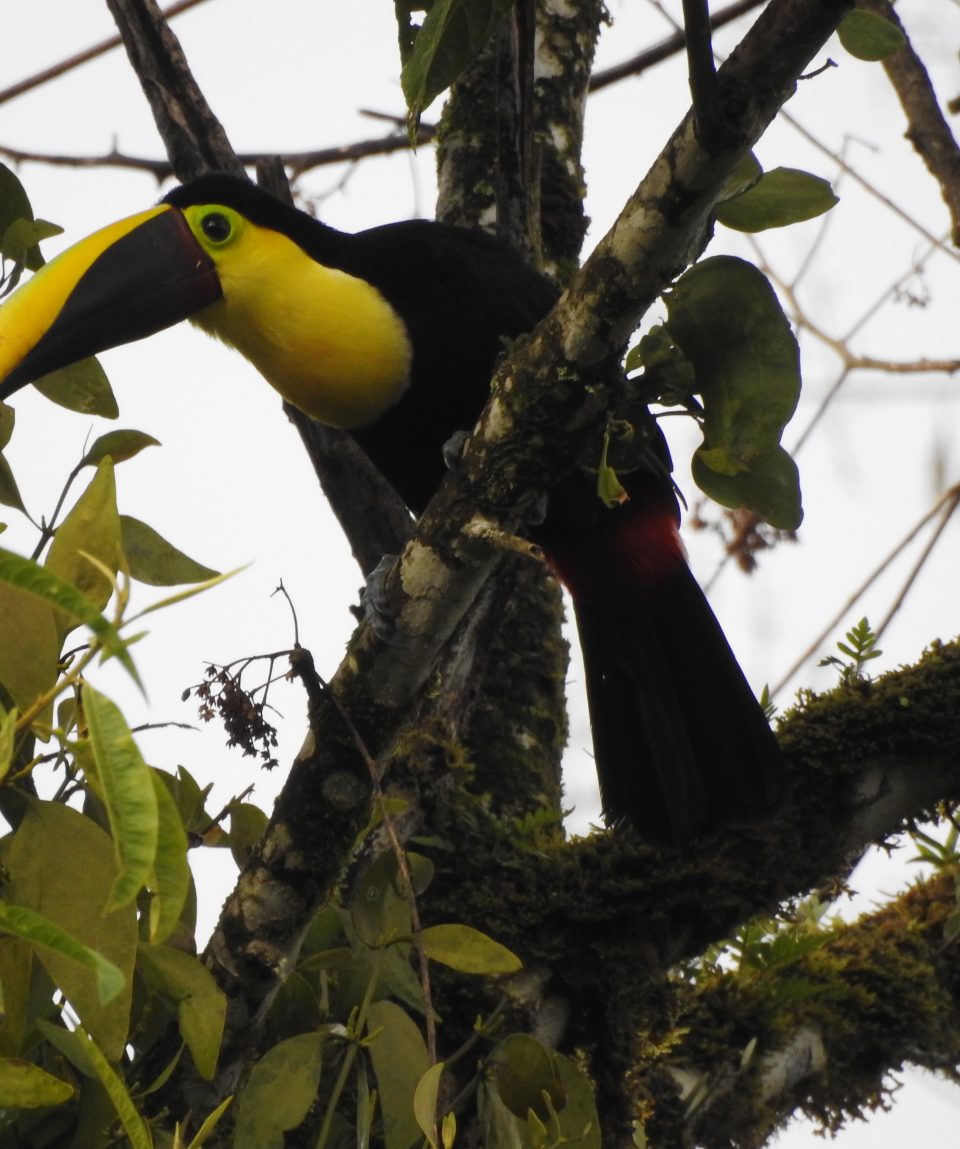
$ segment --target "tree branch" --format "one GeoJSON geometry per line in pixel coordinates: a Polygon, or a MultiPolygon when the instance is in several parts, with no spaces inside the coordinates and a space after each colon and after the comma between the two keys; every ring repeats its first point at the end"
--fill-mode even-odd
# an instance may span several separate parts
{"type": "Polygon", "coordinates": [[[193,78],[178,40],[168,26],[155,0],[106,0],[116,22],[132,66],[141,83],[177,178],[186,181],[214,169],[243,176],[243,167],[232,147],[221,124],[207,104],[193,78]]]}
{"type": "Polygon", "coordinates": [[[676,1024],[689,1035],[644,1071],[643,1089],[665,1109],[670,1108],[670,1094],[682,1089],[685,1118],[672,1130],[655,1120],[646,1132],[662,1149],[676,1149],[694,1143],[707,1149],[764,1143],[800,1109],[834,1134],[850,1118],[883,1107],[891,1091],[888,1075],[907,1063],[952,1074],[960,1057],[957,1030],[951,1022],[960,1008],[960,987],[956,958],[956,875],[947,868],[916,884],[888,905],[851,925],[835,927],[824,945],[778,969],[744,968],[705,975],[682,1010],[676,1024]],[[728,1043],[718,1047],[715,1019],[724,1016],[728,1043]],[[745,1039],[753,1043],[752,1056],[745,1056],[745,1039]]]}
{"type": "Polygon", "coordinates": [[[898,96],[908,123],[906,136],[938,184],[952,220],[952,242],[960,247],[960,148],[940,107],[926,67],[914,48],[896,11],[889,0],[858,0],[858,6],[883,17],[900,29],[907,41],[902,49],[883,60],[883,67],[898,96]]]}
{"type": "MultiPolygon", "coordinates": [[[[73,55],[42,71],[0,90],[0,104],[7,102],[52,80],[120,46],[122,42],[120,36],[113,36],[73,55]]],[[[170,20],[183,12],[200,4],[205,0],[179,0],[163,11],[163,19],[170,20]]]]}

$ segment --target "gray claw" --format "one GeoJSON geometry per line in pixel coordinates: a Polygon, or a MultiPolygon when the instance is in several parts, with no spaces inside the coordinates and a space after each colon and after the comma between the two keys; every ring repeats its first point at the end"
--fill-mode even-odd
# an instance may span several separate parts
{"type": "Polygon", "coordinates": [[[457,471],[461,460],[462,454],[470,433],[464,430],[455,431],[443,445],[442,454],[447,470],[457,471]]]}
{"type": "Polygon", "coordinates": [[[392,632],[396,612],[391,609],[386,587],[386,579],[398,556],[394,555],[384,555],[369,575],[360,596],[364,619],[371,627],[379,638],[384,641],[388,640],[392,632]]]}

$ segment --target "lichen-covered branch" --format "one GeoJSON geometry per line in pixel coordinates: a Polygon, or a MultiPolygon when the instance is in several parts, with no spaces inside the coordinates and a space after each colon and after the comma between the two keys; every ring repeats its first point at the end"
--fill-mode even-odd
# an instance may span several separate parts
{"type": "Polygon", "coordinates": [[[953,1073],[960,1058],[957,1019],[960,1014],[960,980],[956,958],[957,866],[949,866],[915,885],[883,908],[849,925],[800,926],[790,941],[781,945],[779,962],[741,961],[738,969],[709,968],[675,987],[678,1003],[674,1037],[651,1049],[637,1081],[650,1139],[662,1149],[745,1149],[761,1146],[800,1109],[834,1133],[848,1120],[883,1106],[893,1090],[891,1076],[906,1064],[953,1073]]]}

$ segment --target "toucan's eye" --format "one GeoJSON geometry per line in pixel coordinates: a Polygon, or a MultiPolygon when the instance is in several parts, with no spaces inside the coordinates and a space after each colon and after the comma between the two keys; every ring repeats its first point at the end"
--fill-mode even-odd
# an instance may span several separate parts
{"type": "Polygon", "coordinates": [[[201,227],[206,237],[214,243],[223,243],[231,237],[232,225],[227,216],[219,212],[211,212],[202,218],[201,227]]]}

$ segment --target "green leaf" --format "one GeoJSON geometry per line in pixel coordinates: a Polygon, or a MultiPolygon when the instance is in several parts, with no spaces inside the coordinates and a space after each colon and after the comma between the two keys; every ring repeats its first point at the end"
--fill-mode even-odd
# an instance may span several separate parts
{"type": "Polygon", "coordinates": [[[33,383],[36,389],[48,399],[60,406],[78,413],[112,419],[118,416],[119,408],[105,373],[97,360],[91,356],[52,372],[33,383]]]}
{"type": "Polygon", "coordinates": [[[0,715],[0,783],[5,779],[12,763],[15,743],[15,728],[18,716],[16,708],[0,715]]]}
{"type": "Polygon", "coordinates": [[[29,799],[24,816],[13,837],[8,863],[10,879],[7,891],[9,902],[42,915],[120,971],[124,990],[105,1003],[104,992],[113,993],[113,974],[83,964],[52,948],[37,949],[37,955],[55,985],[59,987],[110,1059],[121,1057],[127,1038],[138,928],[135,907],[130,905],[105,915],[104,907],[117,871],[113,845],[108,835],[87,817],[60,803],[29,799]]]}
{"type": "Polygon", "coordinates": [[[139,686],[139,678],[122,638],[111,623],[95,608],[87,597],[73,585],[31,560],[0,548],[0,582],[15,587],[39,598],[50,605],[72,616],[77,622],[85,625],[96,635],[106,654],[117,658],[139,686]]]}
{"type": "Polygon", "coordinates": [[[521,1125],[517,1118],[509,1111],[500,1098],[496,1088],[492,1081],[483,1082],[478,1091],[478,1106],[482,1129],[482,1145],[499,1149],[531,1149],[529,1138],[521,1134],[521,1125]]]}
{"type": "Polygon", "coordinates": [[[231,1094],[220,1105],[207,1116],[194,1138],[190,1142],[186,1149],[202,1149],[202,1147],[214,1131],[228,1108],[233,1102],[234,1098],[231,1094]]]}
{"type": "Polygon", "coordinates": [[[453,83],[485,47],[504,16],[513,7],[513,0],[434,0],[414,38],[401,72],[401,85],[408,107],[411,121],[416,122],[422,112],[436,97],[453,83]]]}
{"type": "Polygon", "coordinates": [[[554,1053],[554,1062],[559,1076],[560,1086],[567,1100],[558,1114],[559,1135],[564,1141],[575,1143],[579,1149],[601,1149],[600,1126],[592,1084],[574,1062],[562,1054],[554,1053]]]}
{"type": "Polygon", "coordinates": [[[741,194],[716,205],[716,219],[725,225],[738,231],[754,232],[781,227],[813,218],[826,212],[839,202],[828,181],[804,171],[790,168],[779,167],[762,176],[758,182],[741,194]]]}
{"type": "Polygon", "coordinates": [[[513,973],[523,968],[520,959],[507,948],[476,929],[462,924],[442,924],[425,928],[419,938],[421,947],[428,957],[461,972],[486,975],[500,975],[513,973]]]}
{"type": "Polygon", "coordinates": [[[361,941],[372,947],[387,945],[390,941],[410,935],[411,927],[409,907],[396,891],[397,860],[391,851],[384,851],[370,865],[356,884],[350,904],[350,914],[353,927],[361,941]]]}
{"type": "Polygon", "coordinates": [[[837,32],[842,45],[855,58],[869,62],[880,61],[894,54],[906,45],[906,38],[900,28],[887,19],[877,14],[857,8],[848,13],[840,23],[837,32]]]}
{"type": "MultiPolygon", "coordinates": [[[[86,556],[91,556],[115,573],[121,566],[120,523],[116,503],[116,489],[112,459],[102,459],[93,478],[57,530],[44,564],[47,569],[79,589],[99,611],[105,607],[113,593],[113,582],[86,556]]],[[[61,624],[61,633],[66,634],[76,626],[76,620],[67,617],[61,624]]]]}
{"type": "Polygon", "coordinates": [[[226,998],[200,957],[183,953],[170,947],[141,943],[138,952],[138,967],[147,985],[157,994],[176,1005],[180,1032],[191,1054],[198,1073],[206,1080],[212,1080],[217,1064],[226,1014],[226,998]]]}
{"type": "Polygon", "coordinates": [[[114,1000],[125,988],[125,977],[118,967],[45,916],[23,906],[11,905],[0,901],[0,930],[42,949],[74,962],[94,974],[100,1002],[105,1005],[114,1000]]]}
{"type": "Polygon", "coordinates": [[[191,874],[188,858],[189,842],[175,801],[159,770],[151,769],[150,773],[156,799],[158,818],[157,844],[153,869],[148,881],[151,897],[149,915],[149,940],[155,944],[165,941],[178,925],[190,892],[191,874]]]}
{"type": "Polygon", "coordinates": [[[22,218],[14,220],[5,230],[0,241],[0,255],[35,271],[41,267],[44,261],[39,249],[39,242],[62,233],[64,229],[50,221],[22,218]]]}
{"type": "MultiPolygon", "coordinates": [[[[53,610],[48,602],[4,580],[0,571],[0,681],[13,701],[23,710],[41,695],[53,688],[57,680],[60,643],[53,610]]],[[[40,716],[43,721],[49,721],[48,713],[40,716]]],[[[19,560],[27,565],[30,560],[19,560]]]]}
{"type": "Polygon", "coordinates": [[[11,223],[20,218],[33,219],[33,210],[26,192],[21,182],[14,172],[6,164],[0,163],[0,234],[4,233],[11,223]]]}
{"type": "Polygon", "coordinates": [[[69,1100],[75,1093],[73,1086],[30,1062],[18,1059],[0,1060],[0,1109],[28,1109],[60,1105],[69,1100]]]}
{"type": "Polygon", "coordinates": [[[193,584],[219,577],[220,573],[195,561],[172,545],[150,526],[131,516],[121,515],[122,546],[127,558],[131,576],[141,582],[155,586],[169,586],[183,584],[193,584]]]}
{"type": "Polygon", "coordinates": [[[783,488],[796,473],[784,460],[779,437],[795,409],[800,393],[799,352],[794,334],[767,279],[752,265],[735,257],[719,256],[701,262],[688,270],[666,297],[669,333],[695,369],[695,390],[703,397],[703,443],[693,477],[699,482],[706,466],[711,489],[722,493],[725,505],[746,506],[761,514],[772,513],[778,526],[793,530],[803,517],[798,482],[786,493],[783,488]],[[754,481],[739,477],[753,472],[754,481]]]}
{"type": "Polygon", "coordinates": [[[542,1120],[549,1119],[550,1113],[544,1098],[546,1092],[554,1109],[560,1111],[566,1100],[560,1079],[555,1054],[548,1050],[528,1034],[516,1033],[504,1039],[491,1054],[490,1064],[498,1095],[512,1114],[525,1119],[530,1109],[542,1120]]]}
{"type": "Polygon", "coordinates": [[[153,872],[159,829],[159,816],[152,772],[143,759],[124,717],[117,705],[85,683],[82,698],[99,785],[99,794],[107,811],[119,869],[108,900],[110,910],[133,902],[153,872]]]}
{"type": "Polygon", "coordinates": [[[129,1140],[131,1149],[153,1149],[153,1143],[149,1128],[138,1112],[123,1081],[112,1067],[102,1051],[82,1027],[78,1026],[73,1035],[86,1054],[96,1076],[105,1089],[116,1114],[129,1140]]]}
{"type": "Polygon", "coordinates": [[[115,464],[132,458],[151,445],[160,445],[159,440],[143,432],[132,429],[118,429],[99,436],[84,455],[80,465],[88,465],[97,466],[105,457],[110,457],[115,464]]]}
{"type": "Polygon", "coordinates": [[[255,805],[250,803],[232,802],[230,806],[230,829],[229,838],[231,851],[238,868],[243,869],[249,860],[251,853],[262,837],[268,823],[267,814],[255,805]]]}
{"type": "Polygon", "coordinates": [[[30,944],[18,938],[0,934],[0,985],[2,989],[2,1009],[0,1013],[0,1057],[18,1057],[27,1047],[25,1041],[36,1019],[36,1004],[31,999],[31,986],[36,972],[34,964],[34,951],[30,944]]]}
{"type": "Polygon", "coordinates": [[[19,491],[13,472],[4,456],[0,453],[0,504],[12,507],[26,514],[26,509],[19,491]]]}
{"type": "MultiPolygon", "coordinates": [[[[5,458],[0,454],[0,504],[13,507],[25,513],[25,508],[13,472],[5,458]]],[[[12,436],[15,424],[15,409],[0,401],[0,452],[6,447],[12,436]]]]}
{"type": "Polygon", "coordinates": [[[437,1105],[440,1083],[444,1068],[444,1062],[439,1062],[429,1068],[417,1084],[413,1100],[414,1114],[420,1129],[433,1149],[439,1149],[436,1134],[437,1114],[437,1105]]]}
{"type": "Polygon", "coordinates": [[[302,1123],[315,1099],[321,1075],[324,1033],[306,1033],[285,1040],[272,1047],[256,1064],[239,1099],[232,1149],[283,1149],[285,1132],[294,1129],[302,1123]]]}
{"type": "Polygon", "coordinates": [[[740,161],[737,166],[725,182],[721,195],[721,200],[725,202],[730,199],[739,196],[759,181],[763,174],[763,169],[753,152],[749,152],[740,161]]]}
{"type": "Polygon", "coordinates": [[[708,463],[709,453],[698,447],[692,459],[692,475],[699,488],[711,498],[722,505],[730,507],[749,507],[775,528],[789,531],[796,530],[803,518],[798,468],[792,458],[783,448],[778,446],[747,470],[741,470],[735,473],[725,472],[716,459],[708,463]]]}
{"type": "Polygon", "coordinates": [[[368,1012],[367,1029],[371,1036],[369,1051],[377,1081],[383,1119],[383,1135],[386,1149],[408,1149],[421,1134],[413,1106],[413,1099],[417,1086],[429,1067],[429,1057],[423,1037],[418,1027],[404,1010],[388,999],[373,1003],[368,1012]]]}
{"type": "Polygon", "coordinates": [[[232,578],[237,574],[246,569],[246,566],[212,577],[187,589],[165,597],[153,603],[138,613],[135,617],[140,618],[198,595],[232,578]]]}
{"type": "MultiPolygon", "coordinates": [[[[8,166],[0,163],[0,235],[5,237],[9,229],[19,221],[28,224],[34,220],[33,210],[25,190],[20,180],[8,166]]],[[[21,248],[19,254],[8,256],[19,262],[22,256],[23,264],[31,270],[36,270],[45,263],[35,240],[33,246],[25,251],[21,248]]],[[[53,225],[40,221],[45,228],[56,228],[48,234],[56,234],[63,230],[53,225]]],[[[42,234],[36,238],[45,238],[42,234]]]]}

